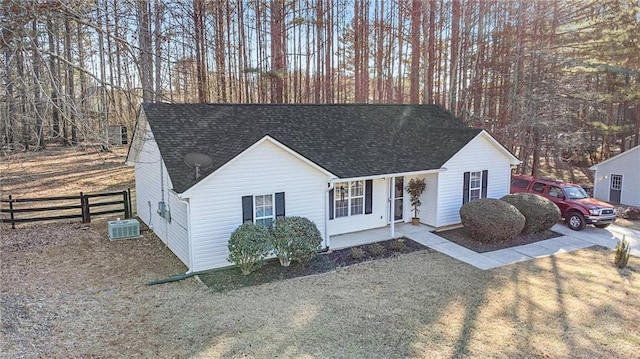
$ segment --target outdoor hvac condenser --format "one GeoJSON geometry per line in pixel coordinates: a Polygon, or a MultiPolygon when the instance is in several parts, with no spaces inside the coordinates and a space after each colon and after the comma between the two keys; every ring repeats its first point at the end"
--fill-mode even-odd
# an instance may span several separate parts
{"type": "Polygon", "coordinates": [[[139,222],[135,219],[128,219],[124,220],[108,221],[108,231],[109,239],[112,240],[131,238],[140,237],[140,226],[139,222]]]}

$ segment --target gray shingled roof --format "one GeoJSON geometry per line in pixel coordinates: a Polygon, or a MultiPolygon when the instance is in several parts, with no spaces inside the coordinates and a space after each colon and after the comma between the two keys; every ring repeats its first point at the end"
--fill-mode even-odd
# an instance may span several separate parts
{"type": "Polygon", "coordinates": [[[341,104],[332,105],[316,104],[173,104],[156,103],[143,105],[144,113],[156,140],[176,192],[181,193],[197,183],[193,171],[184,162],[185,154],[193,152],[207,154],[213,159],[213,165],[203,170],[199,181],[216,170],[266,135],[270,136],[319,166],[341,178],[349,178],[438,169],[482,130],[467,127],[450,112],[437,105],[341,104]]]}

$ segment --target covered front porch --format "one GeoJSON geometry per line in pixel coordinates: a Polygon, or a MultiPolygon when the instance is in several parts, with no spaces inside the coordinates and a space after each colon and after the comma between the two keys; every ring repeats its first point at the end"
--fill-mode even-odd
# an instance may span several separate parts
{"type": "Polygon", "coordinates": [[[421,235],[428,235],[436,229],[433,227],[422,224],[415,226],[410,223],[394,223],[393,236],[392,234],[391,225],[372,229],[337,235],[330,236],[330,248],[334,250],[344,248],[388,240],[391,239],[405,237],[420,237],[421,235]]]}

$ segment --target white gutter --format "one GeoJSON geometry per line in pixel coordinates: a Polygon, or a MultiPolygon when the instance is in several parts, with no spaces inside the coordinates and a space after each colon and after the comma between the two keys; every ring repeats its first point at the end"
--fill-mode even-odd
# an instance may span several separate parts
{"type": "Polygon", "coordinates": [[[370,179],[378,179],[394,177],[400,177],[421,175],[428,174],[438,173],[443,172],[449,169],[442,167],[438,169],[418,171],[397,173],[382,174],[378,175],[346,178],[334,178],[330,180],[330,183],[344,182],[349,181],[361,180],[370,179]]]}

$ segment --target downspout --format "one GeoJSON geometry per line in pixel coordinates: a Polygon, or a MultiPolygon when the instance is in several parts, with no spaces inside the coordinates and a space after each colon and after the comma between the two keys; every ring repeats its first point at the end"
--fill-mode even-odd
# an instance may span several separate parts
{"type": "Polygon", "coordinates": [[[165,244],[168,248],[170,243],[168,225],[165,214],[168,209],[168,201],[165,202],[164,176],[162,156],[159,162],[160,164],[160,181],[161,193],[162,213],[159,213],[161,218],[164,220],[160,222],[160,226],[164,221],[164,233],[166,240],[165,244]]]}
{"type": "Polygon", "coordinates": [[[334,183],[333,181],[337,178],[333,178],[329,180],[329,185],[327,189],[326,188],[326,193],[324,197],[325,209],[325,248],[328,249],[330,245],[329,226],[329,220],[330,216],[329,211],[328,195],[330,191],[334,189],[334,183]]]}
{"type": "Polygon", "coordinates": [[[390,202],[390,232],[391,238],[395,237],[395,187],[395,182],[394,177],[389,177],[390,202]]]}
{"type": "Polygon", "coordinates": [[[190,203],[189,198],[182,198],[176,194],[179,201],[185,203],[187,207],[187,236],[188,244],[189,260],[188,271],[185,273],[192,273],[193,263],[193,251],[191,234],[192,234],[191,226],[191,222],[190,203]]]}
{"type": "Polygon", "coordinates": [[[160,279],[147,282],[146,285],[149,286],[167,283],[173,282],[189,278],[196,275],[205,273],[210,271],[203,271],[195,272],[189,271],[182,274],[178,274],[172,275],[168,277],[160,279]]]}
{"type": "Polygon", "coordinates": [[[193,276],[205,272],[196,272],[192,271],[193,265],[193,252],[192,247],[191,236],[190,203],[188,198],[184,199],[180,197],[176,194],[176,198],[181,202],[185,203],[187,207],[187,231],[188,239],[189,261],[188,269],[185,273],[179,274],[175,274],[168,277],[157,280],[155,280],[145,283],[149,286],[167,283],[173,282],[189,278],[193,276]]]}
{"type": "Polygon", "coordinates": [[[165,202],[164,180],[163,162],[161,158],[160,163],[160,176],[161,184],[160,182],[161,188],[161,202],[165,202]]]}

